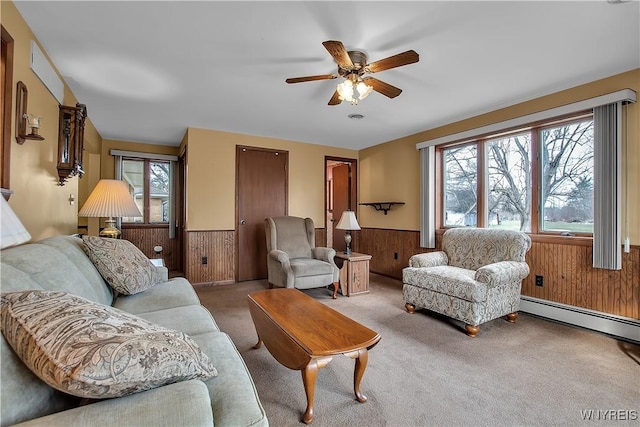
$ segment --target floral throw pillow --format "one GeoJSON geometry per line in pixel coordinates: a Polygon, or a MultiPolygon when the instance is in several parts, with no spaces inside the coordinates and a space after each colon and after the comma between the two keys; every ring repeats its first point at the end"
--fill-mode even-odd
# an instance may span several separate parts
{"type": "Polygon", "coordinates": [[[2,294],[0,314],[2,332],[6,340],[28,368],[42,380],[57,390],[79,397],[96,399],[118,397],[189,379],[200,379],[205,380],[217,375],[217,371],[210,360],[190,337],[181,332],[165,328],[109,306],[98,304],[77,296],[59,291],[25,291],[2,294]]]}
{"type": "Polygon", "coordinates": [[[143,253],[132,243],[126,240],[99,237],[95,236],[83,236],[84,248],[89,258],[105,280],[114,290],[125,295],[132,295],[143,291],[162,281],[162,277],[159,271],[143,253]]]}

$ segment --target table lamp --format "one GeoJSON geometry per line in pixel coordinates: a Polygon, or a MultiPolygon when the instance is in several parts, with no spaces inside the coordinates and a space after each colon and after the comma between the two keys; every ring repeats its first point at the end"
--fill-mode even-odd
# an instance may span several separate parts
{"type": "Polygon", "coordinates": [[[101,237],[119,238],[121,234],[120,230],[115,226],[116,221],[113,217],[139,217],[143,216],[129,191],[128,185],[124,181],[107,179],[101,179],[91,193],[83,206],[78,213],[78,216],[91,217],[108,217],[105,228],[99,233],[101,237]]]}
{"type": "Polygon", "coordinates": [[[347,210],[343,212],[339,222],[336,227],[336,229],[346,230],[345,233],[345,237],[346,247],[345,254],[351,254],[351,250],[350,245],[352,238],[350,232],[353,230],[362,230],[358,223],[354,211],[347,210]]]}
{"type": "Polygon", "coordinates": [[[31,236],[14,212],[4,197],[0,196],[1,202],[0,233],[0,247],[3,249],[21,244],[30,240],[31,236]]]}

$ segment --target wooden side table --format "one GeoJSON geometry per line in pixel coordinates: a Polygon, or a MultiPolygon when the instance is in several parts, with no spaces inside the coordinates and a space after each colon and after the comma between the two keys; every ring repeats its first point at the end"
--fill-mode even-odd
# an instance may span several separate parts
{"type": "Polygon", "coordinates": [[[346,296],[369,292],[369,262],[372,257],[371,255],[353,252],[347,255],[343,252],[337,252],[335,256],[336,263],[340,269],[339,280],[342,294],[346,296]],[[342,262],[342,266],[340,266],[340,259],[342,262]]]}

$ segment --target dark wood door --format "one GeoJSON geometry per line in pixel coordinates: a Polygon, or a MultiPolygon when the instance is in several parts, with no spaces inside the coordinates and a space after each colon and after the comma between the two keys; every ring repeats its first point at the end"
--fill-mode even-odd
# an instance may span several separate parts
{"type": "Polygon", "coordinates": [[[344,238],[346,232],[335,228],[339,222],[343,212],[349,209],[350,205],[350,164],[343,164],[334,167],[332,171],[333,187],[333,239],[332,246],[335,250],[344,252],[346,249],[346,244],[344,238]]]}
{"type": "Polygon", "coordinates": [[[266,217],[287,215],[288,151],[272,150],[238,146],[236,150],[237,172],[237,184],[236,188],[237,206],[236,228],[237,232],[237,258],[238,262],[237,275],[237,281],[262,279],[267,277],[266,256],[266,241],[264,223],[266,217]]]}

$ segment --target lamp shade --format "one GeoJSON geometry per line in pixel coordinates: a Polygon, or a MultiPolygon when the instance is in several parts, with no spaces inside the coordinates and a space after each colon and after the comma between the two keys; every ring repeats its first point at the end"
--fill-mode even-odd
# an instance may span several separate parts
{"type": "Polygon", "coordinates": [[[344,211],[335,229],[350,230],[361,230],[356,218],[354,211],[346,210],[348,211],[344,211]]]}
{"type": "Polygon", "coordinates": [[[30,240],[31,236],[11,208],[7,201],[2,197],[0,197],[1,201],[1,212],[0,225],[1,229],[0,238],[0,247],[3,249],[24,243],[30,240]]]}
{"type": "Polygon", "coordinates": [[[118,180],[102,179],[98,183],[78,213],[78,216],[91,217],[140,217],[142,214],[129,192],[129,188],[125,182],[118,180]]]}

